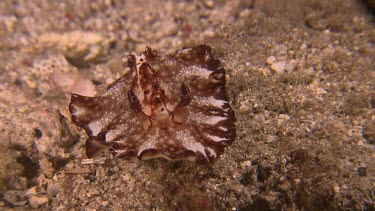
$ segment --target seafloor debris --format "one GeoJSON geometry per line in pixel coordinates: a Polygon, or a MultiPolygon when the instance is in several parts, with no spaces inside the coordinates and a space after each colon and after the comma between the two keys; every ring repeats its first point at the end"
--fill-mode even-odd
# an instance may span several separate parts
{"type": "Polygon", "coordinates": [[[84,63],[90,61],[99,61],[102,56],[106,55],[111,44],[114,41],[112,37],[103,35],[103,34],[91,32],[73,31],[71,32],[60,33],[48,32],[43,34],[39,37],[38,42],[38,47],[43,49],[46,47],[57,49],[64,54],[65,57],[71,62],[79,64],[84,63]]]}
{"type": "Polygon", "coordinates": [[[110,150],[119,157],[126,158],[137,158],[143,160],[161,157],[170,160],[189,160],[193,162],[202,163],[212,162],[224,152],[224,148],[235,140],[236,133],[235,124],[235,115],[227,100],[225,86],[226,82],[224,69],[219,60],[214,58],[210,46],[203,45],[194,47],[181,49],[171,54],[165,54],[154,51],[149,47],[139,56],[129,55],[126,65],[130,71],[107,87],[107,92],[100,96],[90,97],[73,94],[69,108],[74,124],[84,128],[89,137],[86,143],[86,153],[89,158],[97,155],[106,150],[110,150]]]}

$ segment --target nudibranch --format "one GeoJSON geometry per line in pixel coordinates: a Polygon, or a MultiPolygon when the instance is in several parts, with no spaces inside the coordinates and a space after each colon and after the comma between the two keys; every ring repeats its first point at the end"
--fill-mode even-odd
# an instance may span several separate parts
{"type": "Polygon", "coordinates": [[[91,97],[72,94],[69,109],[74,123],[85,130],[88,136],[86,143],[86,155],[90,158],[98,155],[104,151],[108,150],[120,158],[146,160],[156,158],[164,158],[170,160],[187,160],[201,164],[212,162],[224,152],[225,147],[229,145],[234,141],[236,136],[235,115],[227,100],[225,71],[220,61],[214,57],[209,46],[205,45],[186,47],[169,54],[157,52],[148,47],[139,55],[128,55],[125,65],[131,70],[108,86],[107,91],[100,96],[91,97]]]}

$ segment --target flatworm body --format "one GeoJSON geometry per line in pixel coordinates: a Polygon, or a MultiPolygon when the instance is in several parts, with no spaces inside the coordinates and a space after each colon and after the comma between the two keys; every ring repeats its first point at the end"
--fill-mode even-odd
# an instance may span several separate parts
{"type": "Polygon", "coordinates": [[[128,159],[133,158],[144,160],[161,157],[170,160],[188,160],[198,163],[212,162],[224,152],[225,147],[233,142],[236,136],[235,121],[235,115],[227,100],[225,85],[226,86],[225,71],[219,60],[213,57],[210,46],[205,45],[182,49],[170,54],[165,54],[154,51],[147,46],[144,52],[137,56],[130,54],[125,65],[130,68],[129,72],[108,86],[106,93],[96,97],[89,97],[72,94],[69,109],[74,123],[85,130],[89,137],[86,143],[86,153],[88,157],[94,157],[106,150],[113,152],[116,156],[128,159]]]}

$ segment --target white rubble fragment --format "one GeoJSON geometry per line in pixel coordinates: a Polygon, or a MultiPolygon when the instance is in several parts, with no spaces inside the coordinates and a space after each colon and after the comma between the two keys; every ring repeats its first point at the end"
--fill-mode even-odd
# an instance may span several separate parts
{"type": "Polygon", "coordinates": [[[267,135],[266,138],[266,142],[269,143],[275,142],[277,140],[277,136],[273,135],[267,135]]]}
{"type": "Polygon", "coordinates": [[[266,62],[268,63],[266,64],[270,64],[270,65],[274,63],[276,59],[275,56],[271,55],[273,56],[268,57],[266,62]]]}
{"type": "Polygon", "coordinates": [[[287,73],[289,73],[293,72],[294,68],[295,69],[297,61],[296,63],[296,60],[293,59],[291,60],[286,64],[285,69],[287,73]]]}
{"type": "Polygon", "coordinates": [[[48,197],[43,196],[45,197],[43,197],[33,196],[28,199],[29,203],[32,208],[39,208],[39,206],[40,206],[47,203],[48,201],[48,197]]]}
{"type": "Polygon", "coordinates": [[[123,178],[125,181],[129,181],[131,177],[130,176],[129,174],[125,174],[125,176],[123,176],[123,178]]]}
{"type": "Polygon", "coordinates": [[[245,161],[241,163],[241,167],[245,169],[246,168],[252,167],[251,166],[252,164],[250,160],[246,160],[248,161],[245,161]]]}
{"type": "Polygon", "coordinates": [[[17,22],[17,17],[12,15],[10,16],[0,15],[0,22],[2,22],[5,26],[7,31],[12,32],[14,31],[14,27],[17,22]]]}
{"type": "Polygon", "coordinates": [[[214,6],[214,1],[212,0],[207,0],[203,1],[203,4],[208,8],[213,8],[214,6]]]}
{"type": "MultiPolygon", "coordinates": [[[[87,96],[95,96],[96,92],[96,87],[89,79],[85,77],[79,72],[77,68],[70,64],[62,54],[55,55],[51,55],[44,59],[34,61],[33,67],[29,70],[41,80],[49,82],[45,88],[39,88],[43,94],[53,89],[57,89],[62,92],[70,94],[73,93],[82,95],[87,96]]],[[[35,82],[34,77],[25,77],[26,83],[30,86],[29,81],[35,82]]]]}
{"type": "Polygon", "coordinates": [[[83,159],[81,162],[82,165],[90,165],[95,163],[95,160],[93,159],[83,159]]]}
{"type": "Polygon", "coordinates": [[[280,74],[285,72],[286,61],[278,61],[280,62],[273,63],[271,66],[271,68],[275,73],[280,74]]]}
{"type": "Polygon", "coordinates": [[[240,104],[240,110],[241,112],[245,112],[249,110],[250,109],[250,105],[249,101],[241,101],[240,104]]]}
{"type": "Polygon", "coordinates": [[[91,96],[91,97],[96,95],[96,88],[92,81],[78,73],[56,73],[52,75],[52,79],[53,85],[54,85],[62,91],[66,93],[72,93],[81,95],[86,96],[91,96]]]}
{"type": "Polygon", "coordinates": [[[94,59],[95,59],[96,56],[100,54],[101,48],[101,46],[97,45],[93,45],[89,47],[88,53],[84,56],[84,60],[87,61],[94,59]]]}
{"type": "Polygon", "coordinates": [[[261,68],[260,70],[264,76],[269,76],[270,74],[270,70],[267,68],[261,68]]]}
{"type": "Polygon", "coordinates": [[[51,78],[52,80],[53,85],[62,90],[70,92],[72,88],[78,79],[79,78],[79,74],[77,73],[54,73],[51,78]]]}
{"type": "Polygon", "coordinates": [[[340,190],[340,187],[336,184],[334,184],[333,188],[335,195],[339,194],[340,190]]]}
{"type": "MultiPolygon", "coordinates": [[[[100,165],[105,163],[106,159],[107,158],[98,157],[100,158],[91,159],[93,158],[89,159],[83,159],[81,163],[83,165],[99,164],[100,165]]],[[[73,168],[73,166],[70,167],[73,168]]]]}
{"type": "Polygon", "coordinates": [[[91,60],[96,58],[100,56],[104,51],[108,50],[112,39],[99,33],[89,32],[84,32],[76,30],[76,31],[67,32],[63,33],[49,32],[43,34],[39,37],[38,42],[41,48],[48,47],[53,47],[62,52],[69,57],[77,59],[77,58],[81,58],[85,61],[91,60]]]}
{"type": "Polygon", "coordinates": [[[37,191],[36,190],[36,186],[33,187],[29,189],[24,193],[24,197],[28,198],[32,196],[36,195],[37,191]]]}
{"type": "Polygon", "coordinates": [[[60,184],[56,184],[54,181],[50,180],[49,180],[47,184],[47,191],[48,195],[54,197],[58,194],[62,192],[62,188],[60,184]]]}
{"type": "Polygon", "coordinates": [[[27,202],[27,200],[23,200],[19,201],[20,198],[19,193],[18,191],[7,191],[4,195],[2,199],[15,206],[22,206],[26,204],[27,202]]]}

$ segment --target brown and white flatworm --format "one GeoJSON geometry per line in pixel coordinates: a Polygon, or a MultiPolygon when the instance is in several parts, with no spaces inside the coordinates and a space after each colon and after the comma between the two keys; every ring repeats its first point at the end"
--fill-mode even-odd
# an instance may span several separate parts
{"type": "Polygon", "coordinates": [[[170,54],[164,54],[153,50],[149,47],[139,55],[129,55],[125,65],[131,70],[108,86],[107,90],[102,96],[90,97],[72,94],[69,109],[74,123],[85,130],[89,138],[86,142],[86,153],[88,157],[94,157],[106,150],[113,152],[116,156],[128,159],[133,158],[144,160],[161,157],[170,160],[188,160],[198,163],[205,163],[212,162],[224,152],[225,147],[233,142],[236,136],[235,115],[228,102],[226,94],[226,86],[225,71],[220,61],[214,57],[209,46],[204,45],[194,47],[184,48],[170,54]]]}

